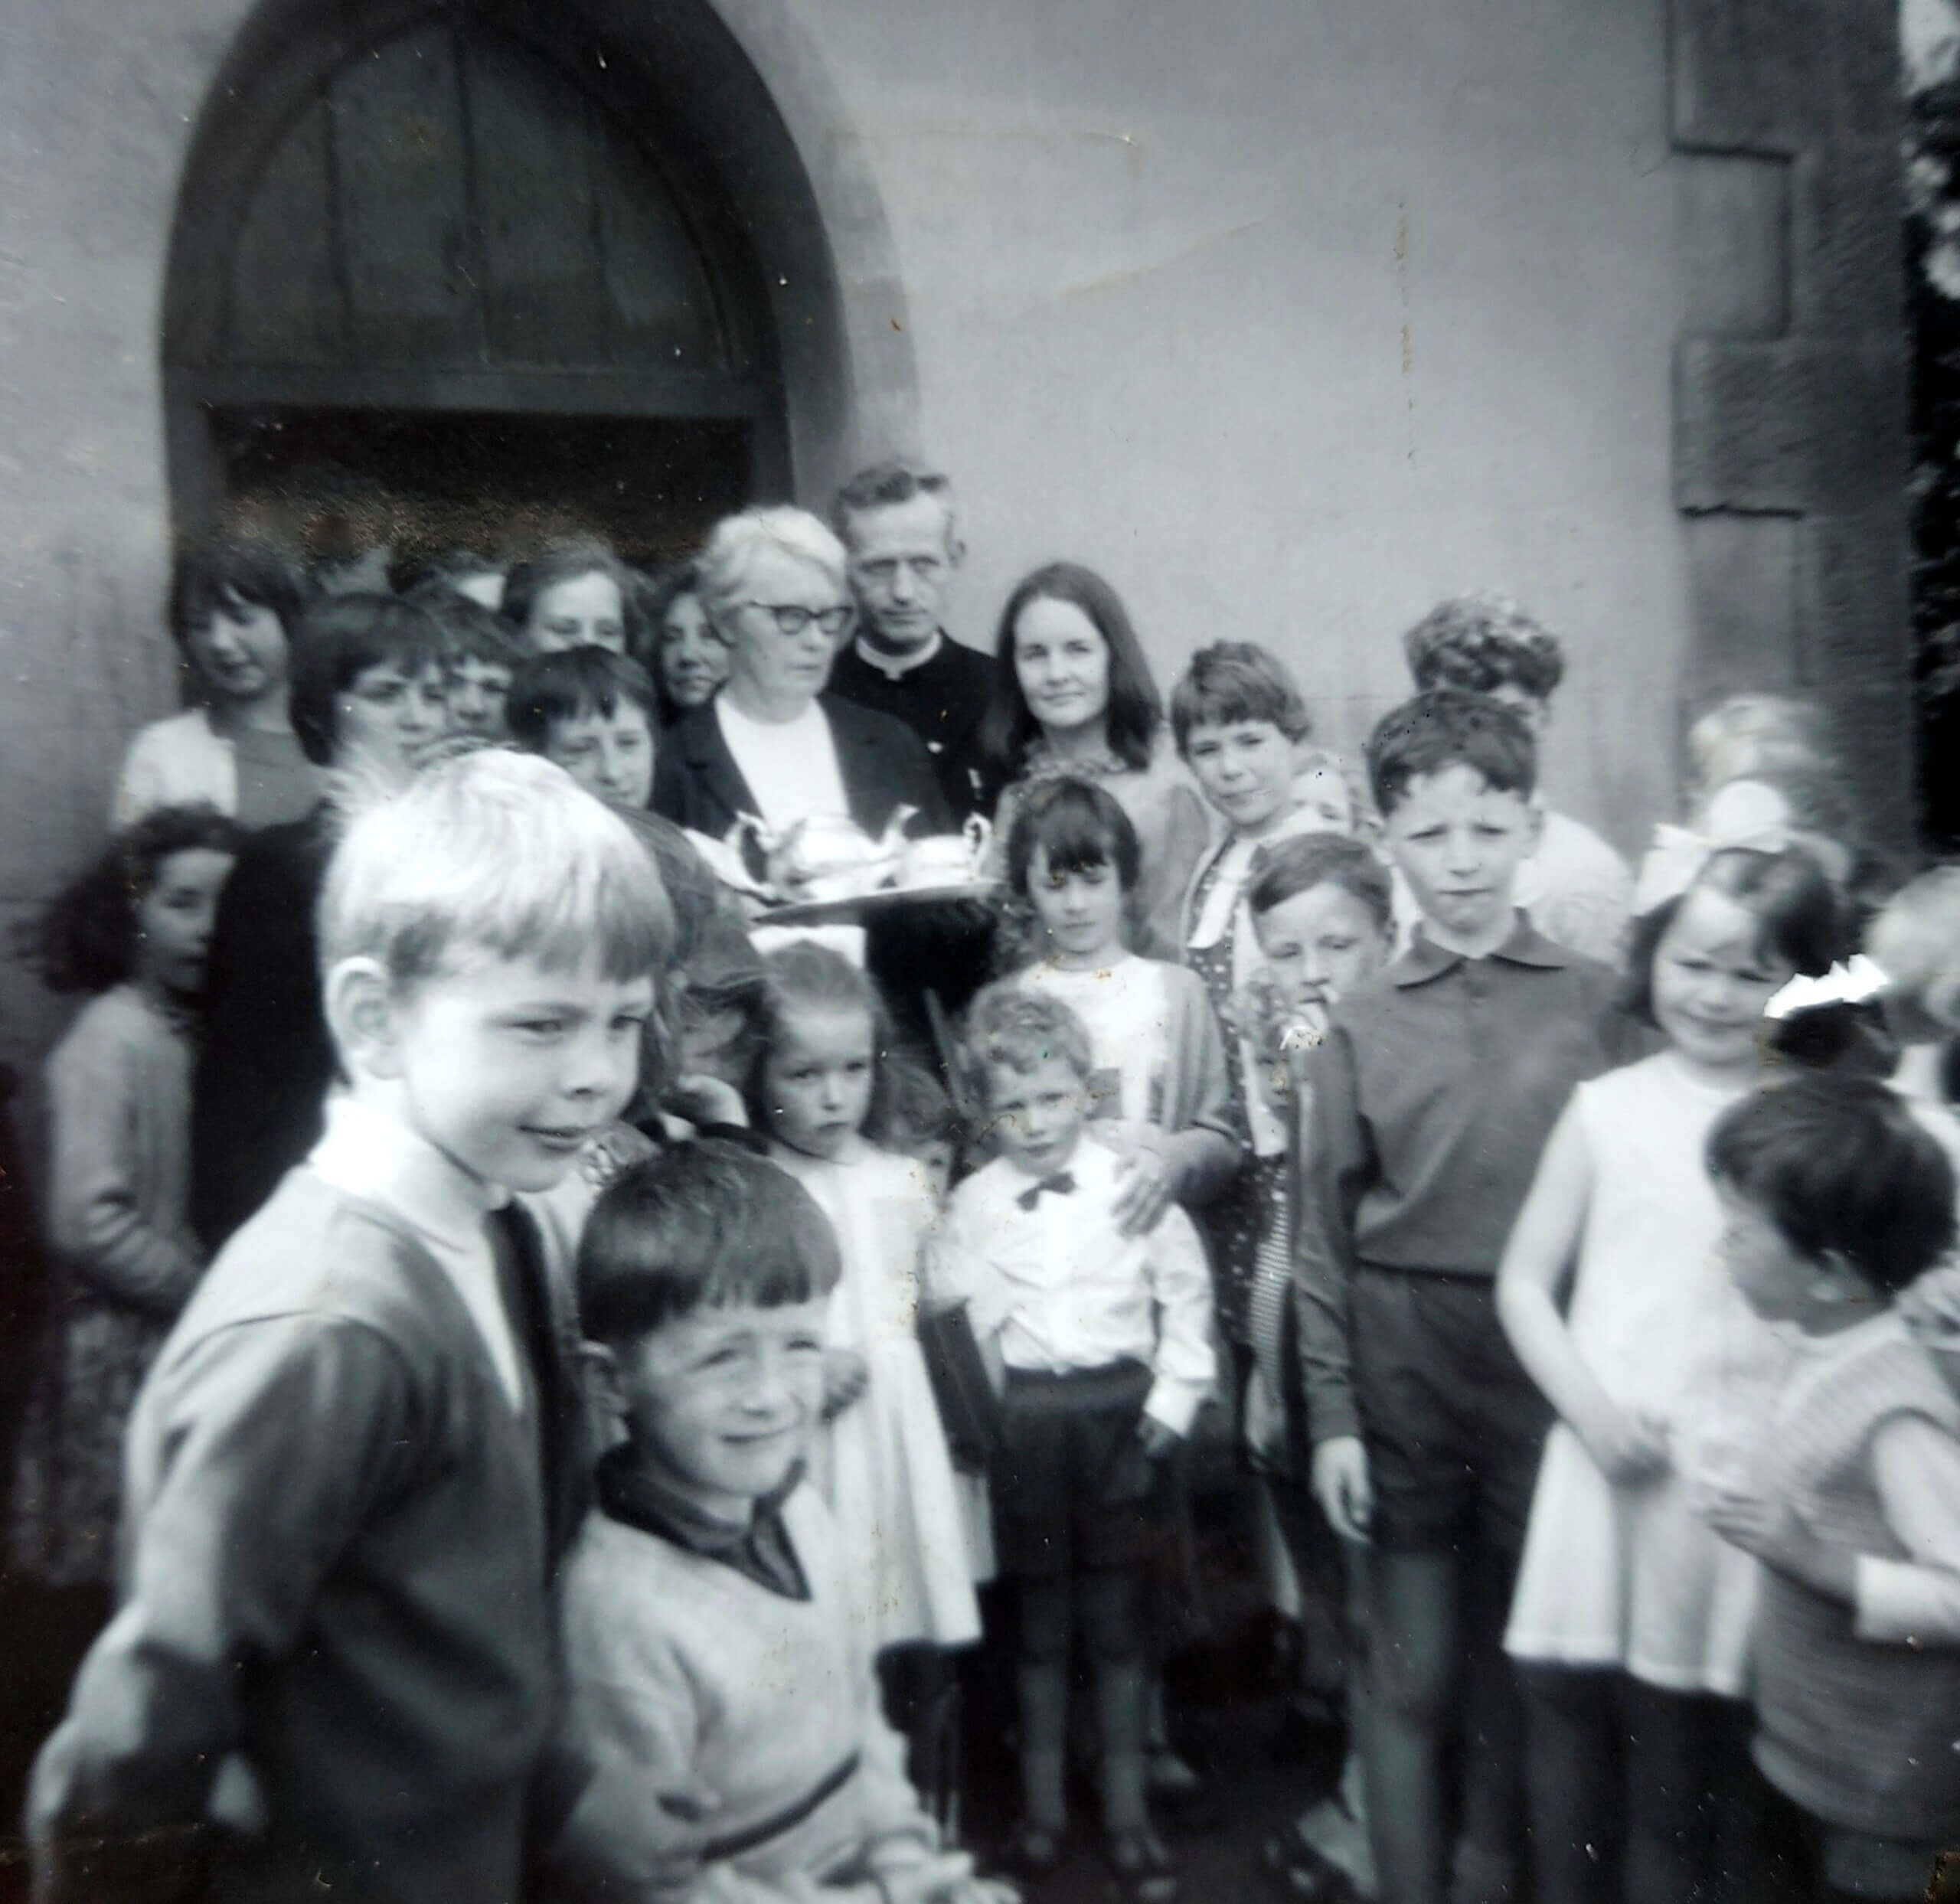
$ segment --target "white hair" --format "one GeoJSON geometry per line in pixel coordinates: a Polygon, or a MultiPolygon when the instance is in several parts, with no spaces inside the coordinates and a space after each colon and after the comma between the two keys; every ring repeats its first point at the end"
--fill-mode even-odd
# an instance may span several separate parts
{"type": "Polygon", "coordinates": [[[675,941],[675,916],[654,864],[623,821],[555,765],[538,756],[487,747],[436,762],[400,787],[351,812],[330,864],[318,914],[322,972],[351,956],[375,958],[397,984],[414,983],[436,974],[458,948],[573,968],[596,957],[608,977],[622,981],[656,973],[669,962],[675,941]]]}
{"type": "Polygon", "coordinates": [[[721,613],[737,603],[757,554],[770,547],[819,569],[844,598],[848,558],[845,549],[834,532],[815,515],[792,506],[756,507],[722,519],[713,530],[699,560],[699,598],[704,610],[720,627],[721,613]]]}

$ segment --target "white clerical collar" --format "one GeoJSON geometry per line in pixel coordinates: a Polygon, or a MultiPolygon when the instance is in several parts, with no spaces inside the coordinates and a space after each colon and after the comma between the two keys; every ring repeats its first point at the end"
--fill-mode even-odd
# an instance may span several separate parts
{"type": "Polygon", "coordinates": [[[862,661],[894,682],[933,661],[943,646],[946,638],[942,630],[936,630],[930,641],[919,653],[896,658],[872,647],[861,634],[856,638],[854,645],[857,655],[862,661]]]}
{"type": "Polygon", "coordinates": [[[387,1112],[335,1089],[325,1102],[324,1133],[307,1161],[315,1174],[345,1192],[384,1203],[426,1236],[452,1251],[466,1252],[483,1246],[486,1213],[508,1202],[508,1192],[469,1175],[433,1145],[387,1112]]]}

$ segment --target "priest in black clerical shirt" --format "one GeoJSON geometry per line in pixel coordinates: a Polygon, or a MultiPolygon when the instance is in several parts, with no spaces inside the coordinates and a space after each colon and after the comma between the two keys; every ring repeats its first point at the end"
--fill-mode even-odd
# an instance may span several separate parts
{"type": "Polygon", "coordinates": [[[858,705],[897,717],[913,729],[927,746],[952,816],[959,823],[975,812],[991,816],[1003,776],[982,754],[978,743],[979,720],[991,694],[995,668],[991,658],[952,640],[940,625],[946,593],[962,555],[950,485],[943,476],[894,461],[865,469],[844,485],[838,498],[834,524],[849,554],[848,575],[859,610],[856,633],[836,658],[828,691],[858,705]]]}

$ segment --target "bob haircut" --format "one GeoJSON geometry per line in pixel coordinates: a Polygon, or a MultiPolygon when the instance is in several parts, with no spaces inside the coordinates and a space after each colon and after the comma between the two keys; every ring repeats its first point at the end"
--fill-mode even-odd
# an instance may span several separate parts
{"type": "Polygon", "coordinates": [[[1171,694],[1169,721],[1180,756],[1187,759],[1191,733],[1196,727],[1263,722],[1274,726],[1292,743],[1306,740],[1312,732],[1312,720],[1289,670],[1265,648],[1248,642],[1218,642],[1197,651],[1171,694]]]}
{"type": "Polygon", "coordinates": [[[114,837],[91,864],[51,903],[36,926],[38,966],[45,985],[53,991],[100,993],[128,980],[136,968],[139,909],[152,892],[165,861],[179,852],[201,850],[236,856],[244,835],[236,823],[211,806],[202,804],[155,808],[114,837]]]}
{"type": "Polygon", "coordinates": [[[769,1308],[808,1302],[828,1294],[838,1282],[842,1266],[835,1231],[808,1190],[789,1173],[740,1144],[710,1138],[668,1146],[622,1171],[598,1200],[582,1232],[575,1271],[583,1332],[608,1346],[623,1346],[662,1331],[704,1308],[753,1306],[769,1308]]]}
{"type": "Polygon", "coordinates": [[[1955,1240],[1955,1181],[1943,1149],[1901,1098],[1877,1079],[1840,1073],[1807,1073],[1773,1088],[1750,1094],[1723,1112],[1710,1132],[1705,1154],[1710,1176],[1768,1217],[1793,1249],[1814,1262],[1838,1256],[1876,1288],[1895,1295],[1949,1252],[1955,1240]]]}
{"type": "Polygon", "coordinates": [[[1006,867],[1010,892],[1025,896],[1036,848],[1044,848],[1050,872],[1078,873],[1103,867],[1112,867],[1124,893],[1133,892],[1141,874],[1141,843],[1133,824],[1121,804],[1105,789],[1089,781],[1064,777],[1037,784],[1015,816],[1006,847],[1006,867]]]}
{"type": "Polygon", "coordinates": [[[704,610],[718,631],[724,629],[729,613],[739,603],[755,558],[769,547],[818,569],[838,593],[841,602],[846,602],[846,552],[835,534],[817,517],[798,508],[777,505],[753,508],[721,519],[712,531],[698,560],[698,594],[704,610]]]}
{"type": "Polygon", "coordinates": [[[1812,854],[1794,845],[1775,853],[1746,847],[1726,847],[1714,852],[1684,893],[1651,909],[1634,922],[1631,932],[1623,1008],[1641,1022],[1655,1027],[1652,973],[1658,946],[1687,900],[1700,889],[1713,890],[1753,914],[1757,923],[1757,955],[1779,959],[1805,976],[1821,976],[1845,952],[1850,925],[1837,889],[1812,854]]]}
{"type": "Polygon", "coordinates": [[[432,615],[443,635],[447,658],[452,664],[472,660],[516,670],[529,657],[529,646],[516,629],[498,612],[439,581],[422,586],[403,598],[432,615]]]}
{"type": "Polygon", "coordinates": [[[559,584],[594,572],[612,580],[619,591],[627,642],[630,648],[637,629],[632,575],[608,545],[594,540],[555,544],[534,558],[514,564],[508,569],[498,612],[528,637],[532,613],[547,591],[559,584]]]}
{"type": "Polygon", "coordinates": [[[299,627],[293,650],[289,702],[289,723],[303,753],[315,765],[332,766],[338,745],[337,700],[366,669],[385,664],[397,665],[410,676],[446,668],[447,651],[443,626],[429,610],[386,595],[351,592],[327,598],[309,609],[299,627]]]}
{"type": "Polygon", "coordinates": [[[1255,918],[1321,885],[1332,885],[1344,891],[1366,908],[1383,934],[1393,932],[1393,889],[1390,874],[1371,849],[1359,840],[1338,834],[1318,833],[1292,835],[1262,847],[1255,860],[1246,896],[1248,908],[1255,918]]]}
{"type": "Polygon", "coordinates": [[[267,541],[243,537],[220,537],[190,544],[180,551],[175,563],[168,612],[170,631],[180,647],[188,648],[190,638],[220,611],[247,604],[269,609],[276,616],[289,643],[312,593],[299,559],[284,547],[267,541]]]}
{"type": "Polygon", "coordinates": [[[1446,599],[1406,632],[1403,642],[1411,675],[1419,693],[1448,687],[1488,695],[1511,687],[1540,704],[1547,704],[1564,678],[1564,661],[1560,642],[1509,597],[1498,593],[1486,593],[1446,599]]]}
{"type": "Polygon", "coordinates": [[[1386,821],[1405,799],[1413,780],[1462,765],[1480,776],[1491,791],[1530,799],[1536,787],[1536,745],[1528,725],[1514,709],[1481,694],[1440,687],[1421,694],[1382,717],[1370,736],[1366,752],[1370,787],[1377,809],[1386,821]]]}
{"type": "Polygon", "coordinates": [[[526,663],[514,678],[505,701],[505,720],[512,739],[532,751],[543,751],[548,744],[554,723],[596,715],[610,720],[626,706],[638,707],[645,716],[650,733],[658,727],[658,699],[653,681],[637,661],[597,645],[586,645],[538,656],[526,663]]]}
{"type": "Polygon", "coordinates": [[[1109,652],[1107,732],[1109,750],[1132,771],[1147,769],[1164,720],[1161,699],[1127,612],[1113,586],[1093,571],[1074,563],[1059,562],[1040,568],[1023,579],[1010,594],[998,625],[995,646],[995,677],[992,697],[979,729],[981,744],[989,757],[1010,775],[1018,774],[1041,730],[1022,693],[1015,665],[1015,626],[1024,610],[1037,599],[1052,599],[1076,607],[1102,636],[1109,652]]]}
{"type": "Polygon", "coordinates": [[[797,940],[764,955],[758,1030],[743,1097],[753,1128],[766,1132],[770,1128],[766,1074],[770,1053],[779,1044],[786,1020],[799,1008],[835,1012],[862,1011],[868,1016],[872,1033],[873,1082],[862,1132],[876,1143],[888,1135],[892,1102],[890,1060],[893,1040],[887,1009],[877,986],[867,974],[832,949],[808,940],[797,940]]]}
{"type": "Polygon", "coordinates": [[[955,505],[951,480],[942,473],[929,470],[902,459],[890,459],[859,470],[839,489],[832,509],[831,524],[840,540],[850,547],[851,518],[883,508],[900,507],[923,495],[939,505],[945,516],[946,545],[949,557],[956,560],[962,550],[956,530],[955,505]]]}
{"type": "Polygon", "coordinates": [[[962,1074],[973,1102],[983,1107],[991,1103],[992,1073],[999,1068],[1024,1076],[1052,1058],[1060,1058],[1086,1083],[1094,1069],[1093,1043],[1086,1024],[1070,1006],[1047,993],[1023,988],[1010,978],[989,985],[969,1004],[959,1055],[962,1074]]]}
{"type": "Polygon", "coordinates": [[[549,970],[579,970],[595,958],[606,978],[621,983],[662,972],[671,959],[676,923],[658,871],[624,822],[543,758],[500,748],[479,748],[426,766],[408,783],[352,817],[330,862],[318,913],[322,972],[351,956],[375,958],[398,988],[420,983],[469,952],[535,960],[549,970]]]}

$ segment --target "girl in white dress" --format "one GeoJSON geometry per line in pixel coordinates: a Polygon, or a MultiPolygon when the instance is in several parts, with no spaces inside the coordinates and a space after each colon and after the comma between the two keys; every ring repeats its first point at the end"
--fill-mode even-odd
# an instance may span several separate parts
{"type": "Polygon", "coordinates": [[[1694,1491],[1746,1452],[1783,1370],[1785,1350],[1730,1288],[1716,1255],[1721,1215],[1702,1160],[1707,1132],[1725,1107],[1766,1082],[1758,1047],[1765,1005],[1796,972],[1822,973],[1840,949],[1841,911],[1828,878],[1807,853],[1728,849],[1710,856],[1681,895],[1651,910],[1635,926],[1633,1006],[1667,1040],[1663,1051],[1579,1086],[1548,1143],[1500,1267],[1497,1305],[1520,1359],[1558,1411],[1541,1469],[1504,1644],[1519,1665],[1526,1695],[1527,1775],[1539,1904],[1687,1904],[1713,1869],[1704,1795],[1735,1784],[1720,1768],[1746,1736],[1744,1682],[1756,1563],[1716,1537],[1694,1511],[1694,1491]]]}
{"type": "Polygon", "coordinates": [[[812,1454],[815,1476],[828,1498],[858,1592],[856,1610],[874,1653],[906,1644],[945,1648],[970,1644],[981,1631],[959,1492],[916,1329],[920,1252],[936,1213],[930,1193],[910,1161],[880,1148],[886,1092],[881,1054],[890,1042],[880,1001],[864,973],[828,947],[799,941],[766,956],[763,1034],[749,1092],[751,1122],[771,1138],[773,1158],[808,1187],[836,1230],[844,1270],[830,1308],[825,1428],[812,1454]]]}

